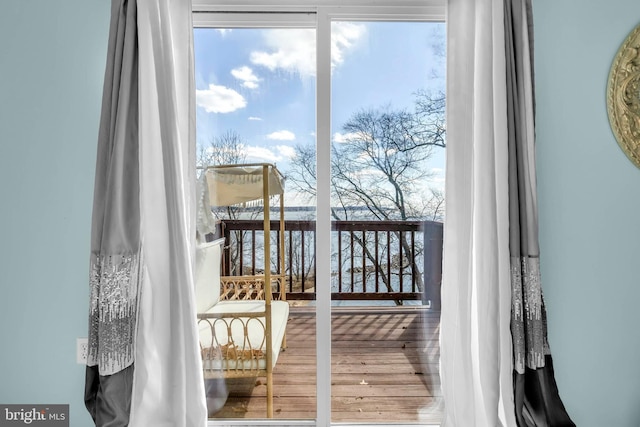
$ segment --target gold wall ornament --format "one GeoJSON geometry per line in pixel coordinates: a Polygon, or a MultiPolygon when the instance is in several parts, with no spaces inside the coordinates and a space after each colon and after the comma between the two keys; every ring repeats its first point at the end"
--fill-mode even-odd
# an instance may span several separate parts
{"type": "Polygon", "coordinates": [[[607,107],[610,124],[619,145],[626,155],[636,166],[640,168],[640,25],[638,25],[628,36],[617,52],[610,71],[607,90],[607,107]]]}

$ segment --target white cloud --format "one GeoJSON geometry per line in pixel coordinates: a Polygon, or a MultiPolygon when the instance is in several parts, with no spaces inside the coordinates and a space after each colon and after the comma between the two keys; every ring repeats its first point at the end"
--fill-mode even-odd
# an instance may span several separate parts
{"type": "Polygon", "coordinates": [[[244,148],[244,151],[247,155],[248,159],[252,159],[253,161],[275,163],[291,159],[295,157],[295,150],[293,147],[285,145],[279,145],[272,148],[261,147],[257,146],[248,146],[244,148]]]}
{"type": "Polygon", "coordinates": [[[276,147],[281,157],[289,159],[292,159],[296,157],[296,155],[295,148],[287,145],[280,145],[276,147]]]}
{"type": "Polygon", "coordinates": [[[298,73],[302,76],[311,76],[315,75],[315,31],[311,29],[273,29],[265,33],[265,42],[268,47],[268,51],[255,51],[251,53],[250,58],[251,62],[257,65],[262,65],[273,71],[277,69],[298,73]]]}
{"type": "Polygon", "coordinates": [[[234,90],[226,87],[213,84],[210,84],[208,89],[200,90],[196,90],[196,101],[197,105],[205,109],[206,112],[213,113],[229,113],[245,107],[247,103],[244,97],[234,90]]]}
{"type": "Polygon", "coordinates": [[[366,28],[365,25],[358,23],[337,21],[332,24],[331,47],[331,64],[333,69],[344,62],[346,53],[353,48],[366,32],[366,28]]]}
{"type": "Polygon", "coordinates": [[[267,135],[267,138],[273,140],[278,140],[291,141],[295,140],[295,135],[293,132],[286,130],[280,130],[282,131],[277,131],[267,135]]]}
{"type": "Polygon", "coordinates": [[[257,161],[276,162],[277,158],[273,151],[267,148],[255,146],[247,146],[245,149],[245,153],[249,159],[256,159],[257,161]]]}
{"type": "Polygon", "coordinates": [[[259,117],[251,116],[248,119],[248,120],[253,121],[262,121],[263,119],[259,117]]]}
{"type": "Polygon", "coordinates": [[[258,83],[261,79],[254,74],[252,69],[246,66],[241,67],[237,68],[231,70],[231,75],[242,82],[242,86],[246,87],[250,89],[255,89],[258,87],[258,83]]]}
{"type": "Polygon", "coordinates": [[[355,140],[370,139],[368,140],[372,139],[367,135],[363,133],[357,133],[355,132],[343,134],[339,132],[335,132],[332,138],[333,142],[338,143],[348,143],[355,140]]]}
{"type": "MultiPolygon", "coordinates": [[[[274,29],[266,32],[265,42],[268,47],[267,51],[255,51],[251,53],[250,59],[253,64],[264,66],[272,71],[281,70],[298,74],[302,77],[316,76],[316,56],[315,31],[310,29],[274,29]]],[[[355,47],[358,41],[366,32],[365,24],[345,22],[334,22],[332,32],[332,42],[331,57],[332,69],[344,62],[347,52],[355,47]]]]}
{"type": "Polygon", "coordinates": [[[225,36],[233,30],[231,29],[227,29],[221,28],[223,29],[216,29],[214,30],[218,32],[223,36],[225,36]]]}
{"type": "Polygon", "coordinates": [[[332,141],[336,143],[345,143],[349,141],[349,140],[355,135],[351,133],[349,134],[343,134],[339,132],[337,132],[333,134],[332,141]]]}

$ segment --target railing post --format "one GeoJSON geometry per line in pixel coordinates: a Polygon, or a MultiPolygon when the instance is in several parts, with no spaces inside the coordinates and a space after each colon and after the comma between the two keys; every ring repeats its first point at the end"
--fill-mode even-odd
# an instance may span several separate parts
{"type": "Polygon", "coordinates": [[[443,224],[426,220],[423,227],[424,231],[424,284],[423,303],[426,304],[430,303],[432,309],[437,310],[441,310],[441,291],[442,269],[443,231],[443,224]]]}

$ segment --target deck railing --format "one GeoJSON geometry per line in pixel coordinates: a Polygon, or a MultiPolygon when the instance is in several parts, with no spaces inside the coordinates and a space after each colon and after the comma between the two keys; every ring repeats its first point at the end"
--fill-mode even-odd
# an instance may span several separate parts
{"type": "MultiPolygon", "coordinates": [[[[429,221],[332,221],[332,271],[332,300],[391,300],[399,304],[409,301],[420,301],[439,309],[442,260],[442,223],[429,221]]],[[[315,300],[315,244],[316,240],[315,221],[299,220],[286,220],[285,225],[284,253],[287,300],[315,300]]],[[[263,220],[224,220],[221,224],[221,230],[226,242],[224,254],[223,275],[258,274],[264,270],[264,258],[260,255],[263,247],[263,220]]],[[[272,272],[279,275],[280,255],[279,225],[277,221],[271,221],[272,272]]]]}

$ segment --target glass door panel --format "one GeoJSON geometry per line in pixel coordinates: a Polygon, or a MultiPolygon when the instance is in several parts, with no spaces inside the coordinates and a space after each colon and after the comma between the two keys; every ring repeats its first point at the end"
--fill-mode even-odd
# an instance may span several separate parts
{"type": "Polygon", "coordinates": [[[331,27],[331,123],[331,204],[332,228],[331,241],[332,345],[331,418],[333,422],[440,423],[439,396],[439,297],[444,209],[444,95],[444,23],[420,22],[395,22],[333,21],[331,27]]]}
{"type": "MultiPolygon", "coordinates": [[[[267,352],[264,329],[268,323],[263,316],[254,323],[262,326],[262,335],[255,341],[246,334],[216,341],[216,346],[203,348],[203,357],[215,352],[219,358],[208,363],[219,367],[217,372],[205,372],[208,408],[210,418],[277,419],[316,419],[315,262],[315,184],[308,188],[302,187],[289,180],[291,174],[308,164],[315,164],[315,152],[304,147],[315,147],[315,30],[304,28],[217,28],[194,29],[197,118],[197,162],[200,167],[234,164],[269,164],[277,167],[285,181],[283,203],[276,195],[268,199],[270,208],[266,210],[262,199],[212,209],[218,223],[218,235],[208,239],[224,238],[222,276],[246,278],[270,273],[274,300],[287,298],[288,320],[283,324],[272,321],[273,352],[267,352]],[[253,367],[262,370],[268,361],[266,353],[272,354],[273,373],[253,372],[253,367]],[[269,213],[269,245],[265,237],[265,212],[269,213]],[[281,211],[284,215],[282,224],[278,221],[281,211]],[[269,376],[273,387],[269,391],[269,376]]],[[[245,282],[232,299],[242,299],[254,291],[256,284],[245,282]]],[[[228,320],[224,327],[233,330],[242,320],[228,320]]],[[[240,179],[243,183],[259,179],[254,175],[248,174],[240,179]]],[[[303,170],[302,180],[311,183],[314,177],[303,170]]]]}

